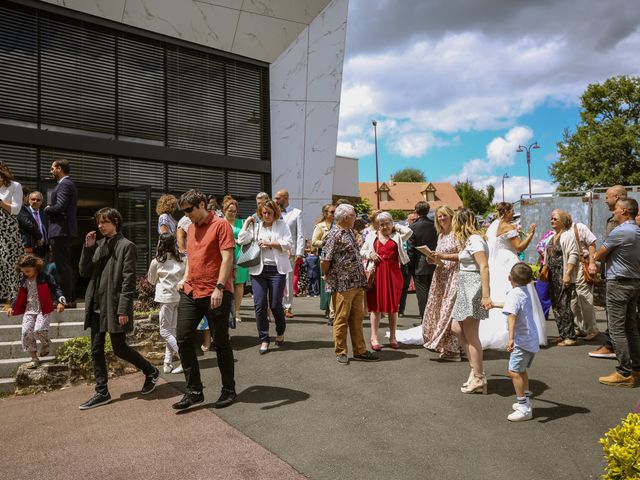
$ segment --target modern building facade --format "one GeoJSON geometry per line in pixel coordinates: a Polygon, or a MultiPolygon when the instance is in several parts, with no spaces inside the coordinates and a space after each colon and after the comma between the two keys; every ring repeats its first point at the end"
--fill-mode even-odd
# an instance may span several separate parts
{"type": "Polygon", "coordinates": [[[101,206],[114,205],[125,215],[128,236],[139,246],[139,271],[146,269],[156,241],[154,202],[165,191],[178,195],[193,187],[220,198],[228,192],[239,200],[242,217],[253,212],[256,192],[288,188],[291,203],[304,211],[308,235],[321,204],[331,201],[348,0],[0,0],[0,157],[9,163],[19,182],[47,193],[55,186],[48,173],[52,159],[63,156],[72,162],[72,176],[79,187],[80,236],[93,228],[91,216],[101,206]]]}

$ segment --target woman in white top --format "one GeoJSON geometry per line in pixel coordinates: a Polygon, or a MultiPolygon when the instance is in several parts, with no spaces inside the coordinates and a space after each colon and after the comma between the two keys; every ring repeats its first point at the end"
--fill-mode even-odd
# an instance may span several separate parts
{"type": "Polygon", "coordinates": [[[490,287],[489,269],[487,260],[489,252],[488,246],[478,226],[474,212],[469,209],[461,209],[455,213],[452,223],[452,229],[455,236],[462,249],[457,253],[445,253],[433,252],[432,257],[436,260],[459,261],[459,268],[456,298],[452,313],[452,330],[466,350],[471,368],[470,374],[468,379],[461,388],[462,393],[474,393],[481,392],[487,395],[487,383],[483,368],[483,352],[479,336],[479,323],[488,317],[488,311],[492,306],[490,287]]]}
{"type": "Polygon", "coordinates": [[[371,316],[371,335],[370,344],[373,351],[381,351],[381,346],[378,341],[378,329],[381,313],[387,313],[389,317],[389,346],[396,350],[399,346],[396,337],[396,331],[399,306],[404,280],[399,266],[408,263],[409,259],[403,247],[403,243],[413,235],[413,231],[408,227],[394,224],[392,216],[387,212],[380,212],[377,217],[378,228],[375,233],[368,235],[361,249],[361,255],[370,261],[372,269],[375,264],[375,284],[367,293],[367,306],[371,316]]]}
{"type": "MultiPolygon", "coordinates": [[[[514,214],[512,203],[500,202],[496,207],[498,218],[491,224],[486,233],[489,250],[488,264],[491,275],[491,281],[490,288],[493,301],[500,304],[505,302],[507,293],[512,289],[509,279],[509,274],[514,264],[521,262],[517,255],[527,248],[534,236],[536,224],[531,224],[527,236],[521,241],[516,228],[512,223],[514,214]]],[[[508,327],[501,309],[492,309],[489,313],[489,317],[487,321],[481,323],[479,333],[483,348],[506,350],[508,338],[508,327]]],[[[532,299],[532,308],[540,345],[546,345],[546,332],[544,311],[532,282],[526,287],[532,299]]]]}
{"type": "Polygon", "coordinates": [[[22,242],[19,231],[17,216],[22,206],[22,186],[14,180],[14,176],[6,163],[0,160],[0,300],[12,300],[17,292],[19,279],[16,268],[18,259],[22,252],[22,242]]]}
{"type": "Polygon", "coordinates": [[[177,311],[179,300],[178,284],[183,278],[186,265],[177,249],[175,235],[165,233],[160,235],[158,245],[156,258],[152,260],[147,277],[149,282],[156,286],[155,295],[155,301],[160,304],[159,321],[160,334],[166,341],[164,364],[163,369],[165,373],[183,373],[182,365],[174,369],[172,365],[173,354],[178,355],[178,347],[176,339],[177,311]]]}
{"type": "Polygon", "coordinates": [[[269,306],[274,316],[276,327],[276,345],[280,346],[284,345],[284,335],[286,327],[286,323],[282,301],[286,280],[286,274],[292,270],[289,258],[293,243],[289,228],[284,221],[280,219],[281,209],[272,199],[260,204],[256,212],[261,222],[256,222],[255,217],[251,216],[246,219],[241,230],[238,235],[237,244],[246,245],[255,240],[260,248],[260,262],[249,269],[252,285],[258,334],[261,342],[259,354],[267,353],[270,342],[267,310],[269,306]]]}

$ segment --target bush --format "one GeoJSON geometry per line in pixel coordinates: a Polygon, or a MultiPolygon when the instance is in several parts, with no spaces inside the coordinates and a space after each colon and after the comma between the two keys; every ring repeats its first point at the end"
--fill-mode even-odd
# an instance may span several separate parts
{"type": "Polygon", "coordinates": [[[155,286],[149,283],[146,276],[138,277],[136,286],[137,296],[136,300],[134,302],[134,311],[154,311],[159,309],[159,305],[155,301],[155,286]]]}
{"type": "Polygon", "coordinates": [[[640,480],[640,414],[631,413],[623,420],[621,425],[616,426],[605,433],[605,438],[600,438],[600,443],[603,448],[605,459],[607,463],[606,470],[603,480],[640,480]]]}
{"type": "Polygon", "coordinates": [[[392,209],[387,212],[392,216],[393,220],[399,221],[406,220],[407,216],[408,216],[406,212],[402,210],[392,209]]]}
{"type": "MultiPolygon", "coordinates": [[[[55,359],[55,363],[66,363],[74,374],[86,379],[91,379],[93,376],[91,353],[91,339],[88,337],[79,337],[68,340],[61,346],[55,359]]],[[[110,355],[113,351],[109,335],[106,335],[105,342],[105,356],[110,355]]]]}
{"type": "Polygon", "coordinates": [[[534,281],[539,279],[541,267],[539,264],[529,264],[532,270],[532,280],[534,280],[534,281]]]}

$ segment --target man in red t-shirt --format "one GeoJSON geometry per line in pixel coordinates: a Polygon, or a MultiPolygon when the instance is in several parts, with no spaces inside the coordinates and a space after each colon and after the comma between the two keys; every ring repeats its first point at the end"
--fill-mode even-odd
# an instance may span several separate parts
{"type": "Polygon", "coordinates": [[[206,316],[214,343],[220,372],[222,379],[222,391],[218,400],[214,404],[214,408],[223,408],[232,404],[236,398],[234,375],[234,359],[229,337],[228,322],[233,296],[231,282],[235,243],[231,226],[226,220],[218,218],[206,208],[207,204],[206,196],[197,190],[190,190],[182,195],[179,201],[180,208],[192,222],[187,235],[187,265],[183,280],[178,286],[180,294],[176,337],[181,361],[186,379],[186,392],[182,399],[173,405],[173,409],[182,410],[203,402],[202,385],[194,342],[194,337],[197,327],[203,316],[206,316]]]}

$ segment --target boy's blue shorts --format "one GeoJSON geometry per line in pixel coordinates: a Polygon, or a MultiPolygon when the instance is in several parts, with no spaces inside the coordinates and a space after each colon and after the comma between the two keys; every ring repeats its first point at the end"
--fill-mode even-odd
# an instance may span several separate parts
{"type": "Polygon", "coordinates": [[[516,346],[510,355],[509,364],[508,370],[513,372],[524,373],[527,369],[531,367],[532,362],[535,356],[535,353],[530,352],[516,346]]]}

